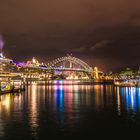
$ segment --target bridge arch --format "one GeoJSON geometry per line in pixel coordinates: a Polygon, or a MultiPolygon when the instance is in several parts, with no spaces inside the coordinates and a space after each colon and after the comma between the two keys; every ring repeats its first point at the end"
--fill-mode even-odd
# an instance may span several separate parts
{"type": "Polygon", "coordinates": [[[70,55],[62,57],[61,57],[54,60],[49,63],[49,67],[52,68],[56,68],[59,63],[65,62],[69,62],[70,63],[70,67],[68,68],[72,68],[72,64],[75,64],[81,67],[82,70],[86,72],[90,72],[88,73],[92,72],[92,69],[87,63],[76,57],[74,57],[70,55]]]}

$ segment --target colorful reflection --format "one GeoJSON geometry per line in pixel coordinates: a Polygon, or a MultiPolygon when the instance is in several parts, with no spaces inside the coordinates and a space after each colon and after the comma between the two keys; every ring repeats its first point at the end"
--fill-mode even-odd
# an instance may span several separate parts
{"type": "Polygon", "coordinates": [[[27,94],[28,98],[27,96],[28,101],[29,111],[28,116],[29,114],[28,118],[29,116],[29,124],[31,128],[32,134],[33,137],[36,138],[37,138],[37,133],[38,135],[37,131],[38,125],[39,127],[38,120],[38,112],[37,103],[39,99],[38,94],[38,89],[39,91],[37,84],[35,83],[33,83],[31,87],[30,85],[28,88],[28,96],[27,94]]]}
{"type": "Polygon", "coordinates": [[[135,112],[140,111],[140,88],[134,87],[128,87],[120,88],[118,86],[116,90],[117,94],[117,98],[118,112],[122,113],[120,112],[124,110],[121,109],[125,107],[125,108],[128,113],[132,112],[130,113],[137,113],[135,112]]]}
{"type": "Polygon", "coordinates": [[[104,113],[108,115],[107,112],[117,116],[127,118],[131,117],[140,116],[139,111],[140,113],[140,88],[128,87],[121,88],[119,87],[115,87],[112,85],[83,85],[73,84],[72,85],[73,81],[57,81],[56,79],[55,84],[46,85],[45,82],[40,84],[39,82],[33,82],[27,87],[25,92],[18,94],[6,94],[0,96],[0,137],[4,137],[5,134],[9,135],[10,130],[12,130],[14,125],[16,130],[15,131],[21,130],[19,131],[26,135],[30,133],[32,139],[37,139],[40,134],[41,129],[47,133],[51,128],[51,130],[59,128],[62,130],[66,129],[71,130],[79,124],[79,122],[83,122],[84,118],[91,114],[94,116],[95,114],[95,120],[97,115],[104,113]],[[17,125],[19,129],[16,129],[17,125]],[[71,84],[66,83],[70,82],[71,84]],[[86,113],[91,112],[88,114],[86,113]]]}

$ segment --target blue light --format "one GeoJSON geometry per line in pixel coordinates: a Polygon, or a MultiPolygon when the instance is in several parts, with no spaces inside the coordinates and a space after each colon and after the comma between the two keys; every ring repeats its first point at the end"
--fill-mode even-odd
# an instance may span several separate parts
{"type": "Polygon", "coordinates": [[[59,85],[56,92],[57,96],[57,107],[59,107],[60,112],[62,112],[64,108],[64,87],[61,85],[59,85]]]}
{"type": "Polygon", "coordinates": [[[63,84],[63,80],[59,80],[58,82],[59,84],[63,84]]]}

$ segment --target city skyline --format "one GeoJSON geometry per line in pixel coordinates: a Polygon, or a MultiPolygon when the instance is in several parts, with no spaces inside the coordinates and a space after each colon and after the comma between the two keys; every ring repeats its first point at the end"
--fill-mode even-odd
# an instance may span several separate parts
{"type": "Polygon", "coordinates": [[[52,140],[61,139],[96,139],[105,138],[103,139],[114,138],[135,138],[139,137],[140,123],[140,31],[140,0],[49,0],[1,0],[0,5],[0,140],[37,140],[48,139],[52,140]]]}

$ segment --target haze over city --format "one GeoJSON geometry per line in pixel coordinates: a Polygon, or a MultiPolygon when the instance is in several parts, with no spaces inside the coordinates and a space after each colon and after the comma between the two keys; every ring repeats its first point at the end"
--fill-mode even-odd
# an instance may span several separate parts
{"type": "Polygon", "coordinates": [[[71,53],[75,56],[81,58],[91,65],[94,66],[98,66],[101,70],[106,71],[115,71],[123,67],[131,66],[135,66],[139,67],[140,59],[139,50],[140,52],[140,11],[139,4],[140,6],[140,1],[136,0],[67,0],[26,0],[22,1],[16,0],[9,0],[5,1],[1,1],[0,8],[0,32],[4,39],[5,43],[4,52],[6,56],[19,61],[24,61],[35,56],[41,61],[45,61],[66,55],[67,53],[71,53]]]}

